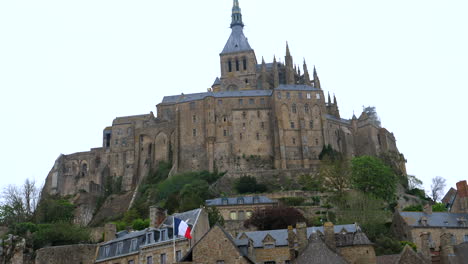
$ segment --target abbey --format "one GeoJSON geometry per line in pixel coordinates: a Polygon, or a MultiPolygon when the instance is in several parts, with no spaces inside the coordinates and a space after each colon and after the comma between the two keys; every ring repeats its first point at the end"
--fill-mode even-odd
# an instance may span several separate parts
{"type": "Polygon", "coordinates": [[[80,191],[101,192],[107,178],[122,178],[122,191],[133,191],[146,174],[161,160],[172,163],[172,173],[195,170],[224,171],[232,172],[241,171],[296,170],[314,170],[319,164],[319,154],[324,146],[328,145],[350,157],[358,155],[378,155],[383,152],[398,152],[394,135],[381,126],[372,109],[366,109],[359,118],[343,119],[340,115],[337,99],[323,92],[316,69],[309,70],[304,60],[302,70],[295,65],[288,44],[283,63],[273,57],[273,62],[258,61],[254,50],[243,33],[244,24],[238,1],[234,0],[231,25],[231,34],[220,54],[220,75],[209,90],[201,93],[166,96],[157,106],[157,115],[151,114],[116,118],[110,127],[104,129],[102,147],[92,149],[88,152],[60,156],[48,176],[45,189],[48,193],[64,195],[76,194],[80,191]]]}

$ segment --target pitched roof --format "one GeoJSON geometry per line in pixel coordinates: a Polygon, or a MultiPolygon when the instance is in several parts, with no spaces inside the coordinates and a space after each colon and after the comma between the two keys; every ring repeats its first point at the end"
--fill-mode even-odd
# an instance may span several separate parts
{"type": "Polygon", "coordinates": [[[277,203],[277,202],[265,196],[238,196],[240,197],[219,198],[218,198],[207,200],[205,202],[207,206],[214,206],[223,205],[223,201],[227,201],[227,205],[249,204],[268,204],[277,203]],[[243,203],[239,203],[240,199],[242,199],[243,203]],[[258,198],[259,199],[254,201],[254,198],[258,198]]]}
{"type": "Polygon", "coordinates": [[[245,35],[244,35],[242,26],[234,26],[233,25],[231,34],[221,54],[235,53],[237,52],[248,51],[252,50],[245,35]]]}
{"type": "MultiPolygon", "coordinates": [[[[268,234],[276,240],[275,246],[287,246],[288,244],[287,237],[288,239],[287,229],[277,229],[279,230],[256,231],[240,233],[237,237],[239,240],[243,234],[253,241],[253,247],[263,247],[263,240],[268,234]]],[[[344,228],[348,232],[355,233],[357,230],[355,224],[351,224],[347,225],[335,225],[334,230],[335,234],[340,233],[344,228]]],[[[318,227],[307,227],[307,238],[313,233],[318,232],[324,233],[323,226],[318,227]]],[[[297,233],[295,228],[293,231],[297,233]]]]}
{"type": "Polygon", "coordinates": [[[303,252],[301,252],[297,258],[295,263],[300,264],[327,264],[331,263],[336,264],[347,264],[344,258],[329,248],[323,241],[315,231],[310,237],[308,245],[303,252]]]}
{"type": "Polygon", "coordinates": [[[232,97],[246,97],[267,96],[271,96],[273,90],[243,90],[241,91],[233,91],[211,92],[198,93],[167,96],[163,97],[162,104],[167,104],[182,103],[194,101],[198,100],[202,100],[207,97],[221,98],[232,97]]]}
{"type": "Polygon", "coordinates": [[[468,223],[465,221],[465,226],[459,220],[463,218],[468,220],[468,214],[457,213],[439,212],[434,212],[431,214],[427,214],[423,212],[398,212],[401,216],[409,226],[416,227],[426,227],[420,221],[423,216],[427,219],[427,226],[438,227],[464,227],[468,228],[468,223]]]}

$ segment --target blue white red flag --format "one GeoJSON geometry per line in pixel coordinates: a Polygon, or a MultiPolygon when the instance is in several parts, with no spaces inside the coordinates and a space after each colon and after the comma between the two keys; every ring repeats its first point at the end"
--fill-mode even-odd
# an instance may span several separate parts
{"type": "Polygon", "coordinates": [[[174,229],[175,235],[178,235],[183,236],[189,239],[192,239],[191,234],[191,229],[187,222],[184,221],[180,219],[174,217],[174,229]]]}

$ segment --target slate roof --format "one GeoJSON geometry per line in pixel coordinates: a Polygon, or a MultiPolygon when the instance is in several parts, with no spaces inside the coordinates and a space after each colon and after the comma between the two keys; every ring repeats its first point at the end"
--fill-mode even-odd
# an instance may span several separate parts
{"type": "Polygon", "coordinates": [[[206,205],[209,206],[216,206],[223,205],[223,200],[227,200],[227,205],[249,204],[266,204],[277,203],[277,201],[271,199],[265,196],[241,196],[239,197],[219,198],[208,200],[205,201],[206,205]],[[243,202],[244,203],[239,203],[240,198],[241,200],[242,198],[243,202]],[[254,202],[254,198],[258,198],[259,199],[254,202]]]}
{"type": "Polygon", "coordinates": [[[248,51],[252,50],[245,35],[244,35],[242,26],[237,25],[232,27],[232,31],[230,36],[221,54],[235,53],[237,52],[248,51]]]}
{"type": "Polygon", "coordinates": [[[377,259],[376,264],[394,264],[398,262],[400,258],[400,254],[395,254],[393,255],[389,255],[377,256],[376,261],[377,259]]]}
{"type": "Polygon", "coordinates": [[[330,249],[323,241],[315,231],[310,237],[308,245],[303,252],[300,253],[295,263],[300,264],[331,264],[329,263],[338,264],[347,264],[344,258],[335,252],[330,249]]]}
{"type": "Polygon", "coordinates": [[[221,82],[219,78],[220,77],[217,77],[214,82],[212,86],[219,85],[221,84],[221,82]]]}
{"type": "Polygon", "coordinates": [[[162,104],[169,104],[189,102],[198,100],[202,100],[207,97],[221,98],[232,97],[246,97],[267,96],[271,96],[273,90],[244,90],[242,91],[233,91],[211,92],[197,93],[169,96],[165,96],[163,99],[162,104]]]}
{"type": "MultiPolygon", "coordinates": [[[[244,234],[253,241],[253,247],[263,247],[263,240],[268,234],[273,237],[276,241],[275,246],[287,246],[288,244],[287,237],[288,239],[287,229],[277,229],[279,230],[256,231],[240,233],[236,239],[240,239],[242,236],[244,234]]],[[[334,230],[335,234],[337,234],[344,230],[348,232],[355,233],[357,229],[355,224],[351,224],[347,225],[335,225],[334,230]]],[[[319,227],[307,227],[307,238],[313,233],[318,232],[324,233],[323,226],[319,227]]],[[[296,232],[296,228],[292,231],[296,232]]]]}
{"type": "Polygon", "coordinates": [[[326,114],[326,117],[327,119],[337,121],[345,124],[349,124],[347,125],[351,124],[351,121],[346,119],[338,118],[332,115],[326,114]]]}
{"type": "Polygon", "coordinates": [[[423,212],[399,212],[401,216],[409,226],[416,227],[425,227],[420,221],[422,217],[427,217],[427,226],[438,227],[464,227],[468,228],[468,222],[464,222],[467,224],[464,226],[457,220],[463,218],[468,220],[468,214],[456,213],[438,212],[434,212],[431,214],[427,214],[423,212]]]}
{"type": "Polygon", "coordinates": [[[311,86],[305,85],[291,85],[281,84],[274,90],[285,90],[302,91],[319,91],[320,89],[315,88],[311,86]]]}

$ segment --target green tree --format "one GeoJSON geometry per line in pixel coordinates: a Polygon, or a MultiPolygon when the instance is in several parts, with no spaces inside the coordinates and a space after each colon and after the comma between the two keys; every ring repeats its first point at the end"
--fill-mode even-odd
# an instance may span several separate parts
{"type": "Polygon", "coordinates": [[[133,230],[142,230],[150,226],[150,220],[148,219],[142,220],[144,219],[136,219],[132,222],[132,226],[133,230]]]}
{"type": "Polygon", "coordinates": [[[320,177],[322,180],[324,185],[328,191],[336,192],[339,196],[343,195],[344,191],[348,189],[350,185],[351,171],[350,163],[347,159],[343,158],[338,158],[332,159],[327,156],[325,156],[322,161],[319,172],[320,177]]]}
{"type": "Polygon", "coordinates": [[[395,175],[390,168],[383,163],[380,159],[370,156],[355,157],[351,162],[352,175],[351,180],[354,187],[362,192],[373,195],[378,198],[384,199],[385,201],[390,202],[395,199],[395,195],[397,180],[395,175]]]}
{"type": "Polygon", "coordinates": [[[51,196],[43,199],[39,205],[36,211],[36,218],[38,223],[45,223],[66,222],[71,222],[74,217],[74,212],[75,206],[67,200],[65,199],[53,196],[51,196]]]}
{"type": "Polygon", "coordinates": [[[38,230],[33,234],[33,240],[34,248],[36,249],[48,246],[68,245],[72,244],[85,243],[90,241],[90,232],[88,229],[77,226],[67,222],[58,222],[53,224],[41,224],[37,226],[38,230]]]}
{"type": "Polygon", "coordinates": [[[437,203],[433,205],[432,204],[432,208],[433,212],[446,212],[447,210],[447,208],[445,204],[441,203],[437,203]]]}
{"type": "Polygon", "coordinates": [[[357,191],[351,191],[353,192],[348,192],[342,197],[337,196],[333,197],[332,202],[339,208],[336,212],[336,219],[338,224],[358,223],[369,237],[375,239],[378,235],[387,233],[388,229],[386,226],[387,221],[392,217],[390,211],[386,210],[386,203],[381,199],[379,199],[374,196],[357,191]]]}
{"type": "Polygon", "coordinates": [[[213,226],[216,224],[221,225],[219,226],[224,226],[224,219],[217,208],[215,207],[209,207],[207,211],[208,211],[209,224],[211,228],[213,226]]]}
{"type": "Polygon", "coordinates": [[[275,207],[271,208],[267,208],[263,210],[256,210],[250,218],[244,221],[244,227],[254,226],[258,228],[258,230],[265,230],[284,229],[288,227],[289,225],[294,226],[299,222],[305,222],[306,220],[302,213],[298,210],[294,208],[286,207],[275,207]]]}

